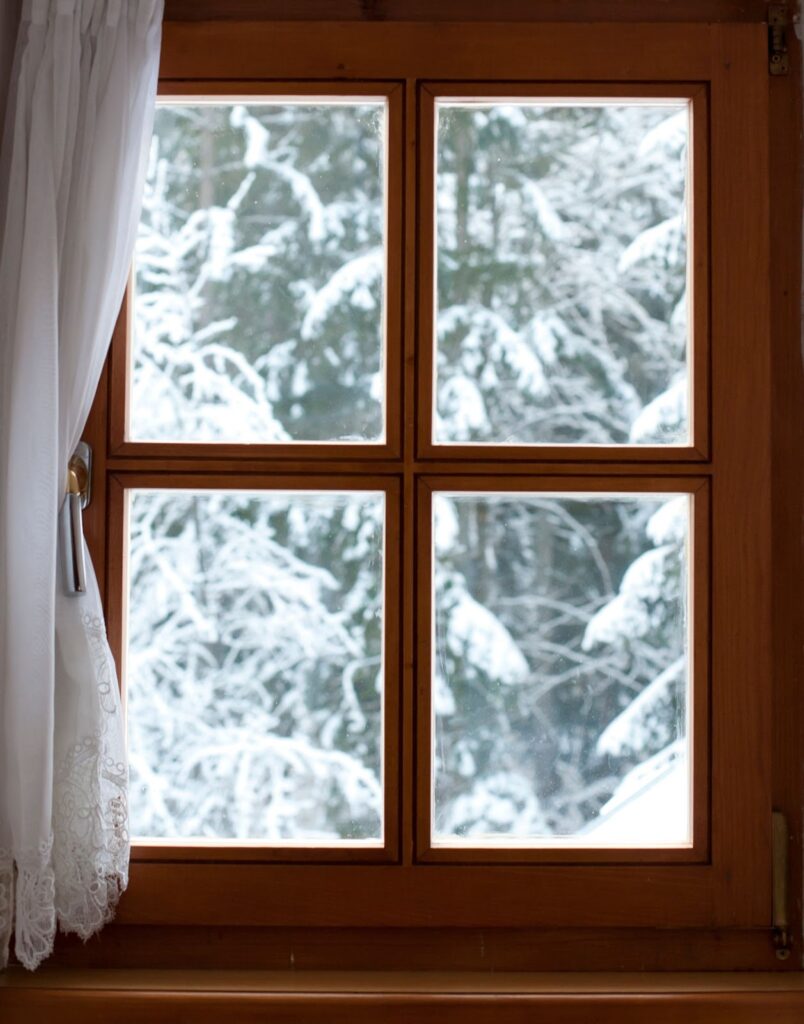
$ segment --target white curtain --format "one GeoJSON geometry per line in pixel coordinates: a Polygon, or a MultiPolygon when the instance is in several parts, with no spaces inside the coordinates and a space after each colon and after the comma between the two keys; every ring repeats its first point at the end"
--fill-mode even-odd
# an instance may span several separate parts
{"type": "Polygon", "coordinates": [[[12,72],[0,166],[0,330],[2,382],[0,393],[0,956],[6,957],[12,929],[18,959],[33,970],[51,952],[56,926],[86,938],[111,918],[128,873],[127,768],[117,680],[107,641],[97,583],[89,563],[85,595],[66,594],[57,519],[64,500],[67,464],[85,425],[124,290],[133,248],[152,121],[159,57],[163,0],[25,0],[12,72]]]}

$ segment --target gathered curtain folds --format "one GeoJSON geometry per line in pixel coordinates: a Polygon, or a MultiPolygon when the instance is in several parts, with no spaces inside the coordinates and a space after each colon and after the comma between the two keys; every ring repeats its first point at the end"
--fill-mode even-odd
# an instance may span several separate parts
{"type": "Polygon", "coordinates": [[[11,77],[0,166],[0,336],[2,347],[0,398],[0,957],[5,963],[13,931],[17,958],[33,970],[51,952],[57,925],[86,939],[111,918],[128,878],[129,847],[125,739],[115,667],[108,646],[98,585],[87,554],[86,594],[72,595],[66,591],[58,519],[65,497],[67,464],[85,426],[129,273],[152,129],[164,0],[25,0],[11,77]]]}

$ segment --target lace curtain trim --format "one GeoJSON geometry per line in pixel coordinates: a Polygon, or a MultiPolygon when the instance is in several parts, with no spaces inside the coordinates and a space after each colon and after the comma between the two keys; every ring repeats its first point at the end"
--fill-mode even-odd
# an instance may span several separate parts
{"type": "Polygon", "coordinates": [[[129,849],[127,790],[128,777],[125,763],[112,755],[122,745],[121,709],[113,665],[101,619],[84,612],[82,622],[95,669],[99,729],[73,745],[62,760],[55,775],[52,836],[39,849],[13,852],[0,847],[0,955],[5,966],[11,932],[16,921],[15,953],[23,966],[34,970],[52,951],[57,921],[63,931],[76,933],[85,941],[113,917],[120,896],[127,886],[129,849]]]}

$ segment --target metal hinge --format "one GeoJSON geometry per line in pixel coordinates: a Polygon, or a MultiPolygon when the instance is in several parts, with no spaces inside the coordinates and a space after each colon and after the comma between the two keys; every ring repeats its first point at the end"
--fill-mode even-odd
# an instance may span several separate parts
{"type": "Polygon", "coordinates": [[[772,816],[772,918],[773,940],[777,959],[788,960],[791,950],[791,940],[788,917],[788,849],[789,839],[787,822],[784,814],[778,811],[773,811],[772,816]]]}
{"type": "Polygon", "coordinates": [[[789,73],[789,59],[787,41],[787,33],[789,22],[788,7],[787,3],[770,3],[768,7],[768,35],[769,71],[771,75],[785,75],[789,73]]]}

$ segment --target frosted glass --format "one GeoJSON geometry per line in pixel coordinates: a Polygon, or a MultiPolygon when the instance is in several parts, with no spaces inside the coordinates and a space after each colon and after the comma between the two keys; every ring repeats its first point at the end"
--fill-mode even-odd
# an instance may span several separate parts
{"type": "Polygon", "coordinates": [[[687,102],[444,102],[437,102],[437,238],[435,440],[440,443],[525,444],[686,444],[689,438],[688,398],[687,215],[689,120],[687,102]]]}
{"type": "Polygon", "coordinates": [[[684,844],[690,841],[688,624],[687,620],[689,497],[685,495],[604,496],[529,494],[437,494],[434,499],[434,625],[433,690],[434,828],[436,843],[475,845],[486,842],[643,846],[684,844]]]}
{"type": "Polygon", "coordinates": [[[158,106],[142,215],[136,247],[129,435],[132,440],[251,443],[328,442],[380,442],[384,437],[385,140],[386,101],[281,103],[249,101],[245,103],[169,103],[158,106]]]}
{"type": "Polygon", "coordinates": [[[192,837],[334,844],[343,840],[381,840],[382,834],[383,574],[384,495],[372,492],[211,492],[136,490],[129,493],[128,614],[125,682],[131,778],[130,792],[132,831],[137,836],[188,839],[192,837]]]}

